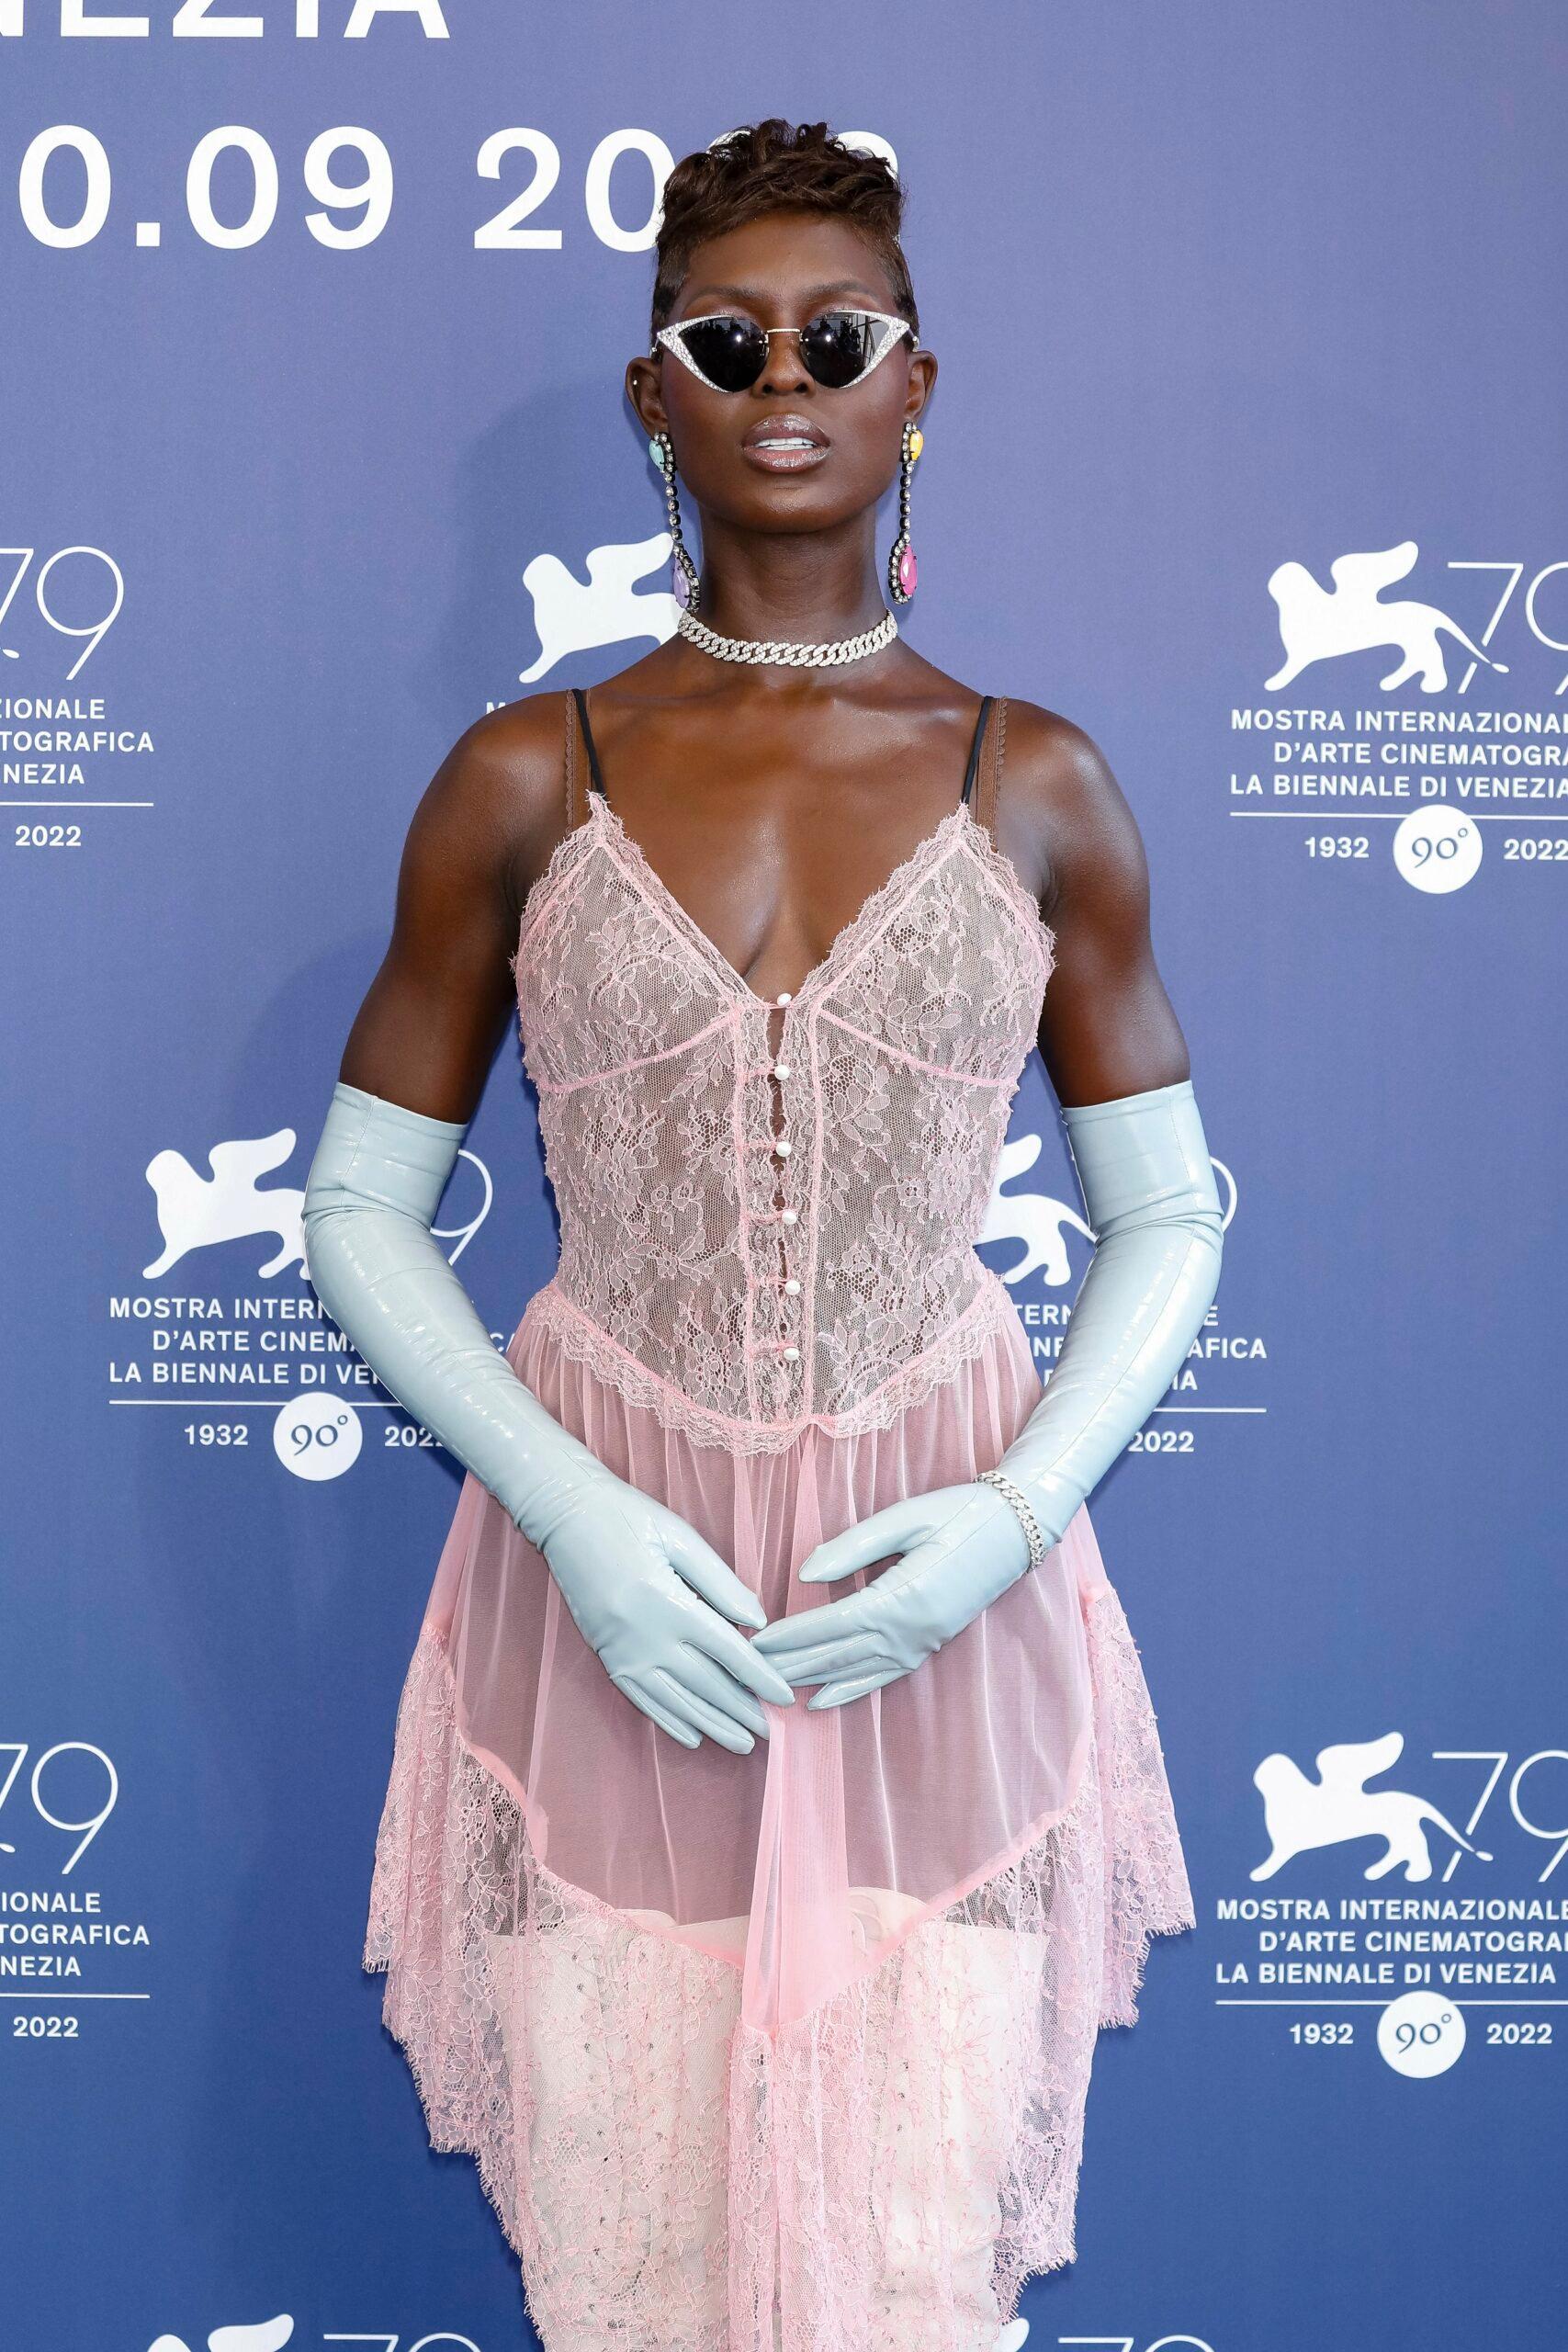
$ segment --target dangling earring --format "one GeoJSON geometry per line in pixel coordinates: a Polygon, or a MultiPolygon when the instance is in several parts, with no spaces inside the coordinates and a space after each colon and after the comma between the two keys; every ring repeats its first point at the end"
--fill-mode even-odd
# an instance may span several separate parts
{"type": "Polygon", "coordinates": [[[909,602],[917,587],[918,567],[909,535],[910,483],[913,467],[923,447],[923,435],[911,421],[906,420],[902,438],[899,499],[899,528],[890,552],[887,575],[890,595],[896,603],[909,602]]]}
{"type": "Polygon", "coordinates": [[[649,454],[661,469],[668,513],[668,525],[672,545],[671,589],[678,604],[684,609],[695,613],[700,600],[700,584],[697,572],[682,537],[676,487],[676,463],[671,436],[663,427],[649,441],[649,454]]]}

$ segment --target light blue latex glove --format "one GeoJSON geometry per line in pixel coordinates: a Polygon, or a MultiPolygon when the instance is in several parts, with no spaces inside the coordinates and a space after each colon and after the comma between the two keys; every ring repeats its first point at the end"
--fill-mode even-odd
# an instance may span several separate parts
{"type": "Polygon", "coordinates": [[[302,1211],[309,1272],[320,1299],[385,1385],[498,1499],[543,1555],[581,1632],[623,1694],[669,1735],[694,1748],[705,1734],[739,1754],[768,1728],[758,1697],[791,1705],[794,1690],[735,1628],[765,1623],[762,1606],[708,1544],[681,1516],[616,1476],[541,1405],[499,1351],[430,1228],[466,1126],[431,1118],[339,1080],[310,1171],[302,1211]]]}
{"type": "MultiPolygon", "coordinates": [[[[1223,1214],[1190,1080],[1063,1112],[1096,1246],[1042,1401],[998,1465],[1025,1495],[1048,1548],[1057,1543],[1083,1502],[1169,1386],[1216,1294],[1221,1261],[1223,1214]]],[[[1029,1566],[1028,1537],[1013,1507],[992,1485],[972,1481],[897,1501],[817,1547],[800,1566],[802,1582],[831,1582],[898,1554],[876,1578],[851,1596],[772,1622],[753,1642],[794,1684],[822,1683],[809,1708],[843,1704],[912,1671],[1020,1578],[1029,1566]]]]}

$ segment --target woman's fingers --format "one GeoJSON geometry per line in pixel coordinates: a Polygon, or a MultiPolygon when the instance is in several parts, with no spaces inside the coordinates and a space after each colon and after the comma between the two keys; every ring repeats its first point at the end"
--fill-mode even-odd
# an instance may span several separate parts
{"type": "Polygon", "coordinates": [[[760,1653],[788,1675],[788,1661],[798,1654],[871,1631],[865,1610],[867,1593],[856,1593],[816,1608],[797,1611],[769,1623],[748,1645],[754,1654],[760,1653]]]}
{"type": "Polygon", "coordinates": [[[864,1669],[874,1661],[886,1661],[886,1646],[871,1633],[858,1630],[845,1634],[840,1640],[824,1642],[789,1652],[777,1662],[791,1686],[824,1681],[857,1668],[864,1669]]]}
{"type": "Polygon", "coordinates": [[[663,1527],[663,1546],[671,1564],[685,1582],[727,1620],[760,1630],[766,1623],[765,1612],[760,1601],[706,1541],[675,1512],[666,1513],[663,1527]]]}
{"type": "Polygon", "coordinates": [[[660,1666],[649,1670],[649,1680],[656,1682],[673,1712],[701,1735],[705,1733],[733,1753],[749,1754],[755,1745],[751,1734],[725,1713],[676,1679],[671,1670],[660,1666]]]}
{"type": "Polygon", "coordinates": [[[883,1671],[866,1673],[843,1681],[831,1682],[807,1700],[807,1709],[813,1711],[841,1705],[878,1689],[897,1679],[908,1669],[889,1664],[883,1671]]]}
{"type": "Polygon", "coordinates": [[[760,1704],[735,1679],[692,1645],[684,1644],[680,1659],[668,1669],[687,1691],[700,1695],[727,1715],[762,1737],[768,1736],[767,1720],[760,1704]]]}
{"type": "Polygon", "coordinates": [[[697,1749],[705,1732],[734,1753],[750,1753],[754,1744],[749,1733],[728,1716],[682,1687],[661,1668],[648,1668],[646,1678],[627,1675],[615,1677],[616,1686],[655,1724],[687,1748],[697,1749]],[[658,1693],[649,1687],[657,1681],[658,1693]]]}
{"type": "Polygon", "coordinates": [[[677,1718],[646,1690],[638,1679],[631,1676],[612,1677],[625,1696],[657,1725],[687,1747],[695,1748],[700,1743],[700,1736],[693,1727],[677,1718]]]}
{"type": "Polygon", "coordinates": [[[857,1570],[870,1567],[904,1551],[926,1532],[930,1517],[926,1498],[907,1498],[887,1506],[818,1546],[803,1560],[798,1573],[801,1582],[812,1583],[836,1580],[857,1570]]]}
{"type": "Polygon", "coordinates": [[[681,1630],[683,1643],[716,1660],[735,1679],[758,1697],[779,1705],[792,1705],[795,1693],[774,1662],[758,1650],[757,1641],[746,1638],[717,1615],[693,1610],[681,1630]]]}

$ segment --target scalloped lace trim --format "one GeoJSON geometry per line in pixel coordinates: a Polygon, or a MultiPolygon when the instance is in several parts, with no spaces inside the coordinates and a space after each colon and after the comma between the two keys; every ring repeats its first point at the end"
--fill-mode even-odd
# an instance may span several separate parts
{"type": "Polygon", "coordinates": [[[910,2346],[979,2344],[1013,2316],[1024,2278],[1072,2260],[1087,2088],[1098,2030],[1133,2022],[1151,1939],[1195,1924],[1152,1707],[1118,1594],[1106,1584],[1084,1601],[1096,1695],[1094,1731],[1069,1810],[1011,1863],[911,1929],[873,1971],[773,2038],[739,2018],[740,1971],[631,1918],[556,1876],[537,1860],[520,1804],[463,1742],[451,1657],[433,1623],[423,1627],[400,1702],[393,1767],[378,1834],[363,1966],[388,1973],[382,2015],[415,2075],[433,2147],[469,2153],[523,2268],[527,2312],[549,2352],[592,2352],[624,2341],[638,2352],[723,2352],[775,2343],[785,2352],[909,2352],[910,2346]],[[782,2245],[786,2317],[775,2335],[782,2245]]]}
{"type": "Polygon", "coordinates": [[[662,1426],[693,1440],[741,1456],[786,1452],[813,1425],[833,1437],[857,1436],[890,1427],[903,1413],[930,1397],[1018,1319],[1015,1306],[998,1277],[983,1267],[984,1281],[971,1305],[925,1351],[899,1368],[874,1390],[840,1412],[811,1414],[776,1424],[736,1419],[705,1407],[630,1353],[579,1308],[551,1281],[529,1300],[519,1328],[518,1341],[541,1324],[565,1354],[636,1405],[650,1410],[662,1426]]]}
{"type": "MultiPolygon", "coordinates": [[[[1043,978],[1048,982],[1056,962],[1056,936],[1011,861],[976,817],[968,801],[953,807],[877,887],[848,921],[807,978],[814,989],[838,975],[839,967],[869,941],[931,861],[938,864],[955,831],[967,841],[983,870],[1025,923],[1042,956],[1043,978]]],[[[681,935],[716,976],[756,1002],[763,1002],[670,889],[605,797],[596,792],[590,795],[587,817],[558,840],[545,867],[527,892],[520,914],[517,944],[507,964],[514,975],[525,946],[530,944],[571,872],[604,836],[681,935]]],[[[795,1000],[807,993],[804,981],[795,1000]]]]}

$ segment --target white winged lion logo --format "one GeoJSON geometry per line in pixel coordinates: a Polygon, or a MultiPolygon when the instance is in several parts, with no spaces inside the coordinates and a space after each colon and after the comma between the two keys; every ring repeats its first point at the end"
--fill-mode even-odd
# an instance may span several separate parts
{"type": "Polygon", "coordinates": [[[1372,1741],[1329,1746],[1315,1756],[1318,1781],[1310,1781],[1291,1758],[1278,1751],[1263,1758],[1253,1776],[1263,1798],[1266,1826],[1271,1840],[1270,1854],[1249,1873],[1253,1882],[1269,1879],[1301,1852],[1371,1837],[1384,1839],[1385,1852],[1368,1865],[1363,1877],[1376,1881],[1403,1865],[1407,1882],[1425,1881],[1432,1876],[1433,1865],[1423,1825],[1429,1822],[1463,1849],[1482,1860],[1492,1860],[1421,1795],[1400,1790],[1368,1791],[1366,1781],[1391,1768],[1403,1751],[1404,1735],[1396,1731],[1372,1741]]]}

